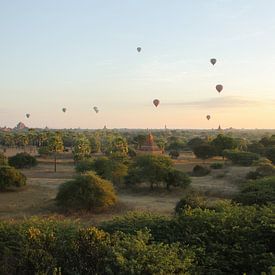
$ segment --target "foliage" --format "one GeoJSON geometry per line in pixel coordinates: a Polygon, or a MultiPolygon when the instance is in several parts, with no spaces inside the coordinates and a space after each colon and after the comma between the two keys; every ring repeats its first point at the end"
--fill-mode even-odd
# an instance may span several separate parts
{"type": "Polygon", "coordinates": [[[169,153],[169,156],[173,159],[177,159],[180,155],[179,151],[175,150],[171,150],[169,153]]]}
{"type": "Polygon", "coordinates": [[[204,160],[212,157],[216,155],[215,148],[215,147],[209,144],[203,144],[198,146],[197,146],[193,148],[193,151],[196,157],[204,160]]]}
{"type": "Polygon", "coordinates": [[[243,166],[251,166],[255,160],[256,161],[259,160],[260,156],[257,154],[249,152],[245,152],[232,150],[225,150],[223,153],[223,154],[227,159],[231,160],[233,164],[235,164],[243,166]]]}
{"type": "Polygon", "coordinates": [[[196,147],[200,146],[206,143],[206,141],[199,137],[194,137],[196,138],[191,138],[193,139],[189,140],[187,144],[190,149],[192,150],[196,147]]]}
{"type": "Polygon", "coordinates": [[[271,161],[272,161],[273,164],[275,164],[275,146],[271,146],[273,147],[268,147],[266,150],[265,154],[267,158],[271,161]]]}
{"type": "Polygon", "coordinates": [[[190,177],[187,174],[182,171],[172,168],[170,169],[169,169],[165,178],[164,181],[166,183],[166,187],[168,191],[169,190],[171,186],[176,187],[180,187],[185,188],[190,185],[191,181],[190,177]]]}
{"type": "Polygon", "coordinates": [[[94,160],[92,159],[84,159],[86,160],[81,160],[75,163],[75,168],[76,172],[81,173],[82,173],[93,170],[94,168],[94,160]]]}
{"type": "Polygon", "coordinates": [[[0,166],[0,191],[4,191],[9,189],[12,187],[21,187],[25,185],[26,185],[26,177],[20,172],[13,167],[7,166],[0,166]]]}
{"type": "Polygon", "coordinates": [[[215,169],[222,169],[223,167],[223,163],[221,162],[214,162],[216,163],[211,163],[210,168],[215,169]]]}
{"type": "Polygon", "coordinates": [[[216,137],[216,138],[212,140],[211,144],[215,147],[215,151],[217,155],[222,156],[223,156],[223,151],[225,150],[229,150],[233,149],[237,147],[237,143],[235,141],[232,137],[220,134],[216,137]]]}
{"type": "Polygon", "coordinates": [[[188,192],[183,198],[178,201],[175,208],[175,212],[176,214],[180,214],[184,209],[189,208],[197,208],[199,207],[203,209],[206,208],[206,201],[204,197],[197,193],[193,191],[192,192],[188,192]]]}
{"type": "Polygon", "coordinates": [[[114,158],[101,157],[96,159],[95,160],[93,166],[93,170],[101,177],[105,179],[109,180],[116,184],[120,184],[123,183],[124,177],[127,175],[128,171],[128,167],[119,157],[118,159],[114,158]]]}
{"type": "Polygon", "coordinates": [[[158,155],[141,155],[136,158],[131,166],[129,170],[129,175],[126,179],[126,183],[133,184],[142,182],[146,182],[150,184],[152,189],[154,185],[165,184],[166,186],[166,181],[168,173],[172,167],[172,162],[170,158],[166,156],[158,155]],[[132,180],[134,179],[138,180],[135,182],[132,180]]]}
{"type": "Polygon", "coordinates": [[[118,231],[133,233],[137,231],[142,227],[145,227],[149,229],[152,235],[153,240],[158,243],[180,243],[181,247],[189,247],[195,254],[195,260],[197,264],[192,268],[191,274],[241,274],[245,273],[250,274],[260,274],[262,271],[269,272],[274,260],[273,248],[271,239],[274,234],[273,209],[267,207],[261,208],[250,206],[242,206],[223,204],[217,211],[213,210],[197,208],[193,209],[189,208],[185,208],[181,213],[172,218],[160,217],[142,214],[133,214],[118,218],[103,224],[104,229],[111,232],[118,231]]]}
{"type": "Polygon", "coordinates": [[[209,169],[205,166],[197,165],[195,166],[194,167],[192,172],[192,176],[199,177],[205,176],[209,174],[210,173],[210,169],[209,169]]]}
{"type": "Polygon", "coordinates": [[[54,274],[55,269],[60,269],[62,274],[120,274],[124,275],[145,274],[189,274],[188,271],[193,263],[193,255],[190,251],[181,249],[178,244],[163,244],[150,242],[150,235],[147,230],[139,231],[132,235],[119,232],[112,234],[107,233],[94,227],[85,228],[71,222],[64,222],[52,220],[31,219],[20,223],[8,222],[0,222],[0,274],[54,274]]]}
{"type": "Polygon", "coordinates": [[[73,151],[73,156],[75,161],[83,160],[84,159],[89,158],[91,152],[90,143],[88,139],[83,135],[79,135],[75,140],[74,143],[72,153],[73,151]]]}
{"type": "Polygon", "coordinates": [[[262,205],[270,203],[275,203],[275,178],[274,176],[272,177],[268,177],[260,179],[248,181],[242,185],[239,194],[238,193],[234,199],[234,200],[241,203],[245,205],[250,205],[255,204],[262,205]]]}
{"type": "Polygon", "coordinates": [[[94,210],[103,209],[113,205],[116,203],[117,199],[115,192],[112,185],[109,181],[102,179],[92,172],[89,172],[83,175],[80,175],[73,180],[63,183],[60,187],[56,198],[58,205],[68,210],[82,210],[80,209],[89,210],[94,210]]]}
{"type": "Polygon", "coordinates": [[[3,166],[8,165],[8,160],[6,156],[2,153],[0,153],[0,166],[3,166]]]}
{"type": "Polygon", "coordinates": [[[246,177],[248,179],[256,179],[265,177],[270,176],[275,176],[275,167],[271,164],[265,164],[260,166],[254,171],[249,172],[246,177]]]}
{"type": "Polygon", "coordinates": [[[46,156],[50,154],[51,153],[49,147],[45,146],[40,147],[38,148],[38,152],[40,156],[46,156]]]}
{"type": "Polygon", "coordinates": [[[8,161],[9,161],[9,165],[13,166],[14,167],[19,169],[26,168],[30,168],[35,166],[38,164],[36,158],[27,153],[19,153],[14,156],[10,157],[8,161]]]}

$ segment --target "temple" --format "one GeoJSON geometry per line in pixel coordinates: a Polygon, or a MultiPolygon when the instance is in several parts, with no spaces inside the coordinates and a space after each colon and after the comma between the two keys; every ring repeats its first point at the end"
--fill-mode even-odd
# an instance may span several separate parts
{"type": "Polygon", "coordinates": [[[146,143],[143,145],[141,147],[137,152],[141,154],[163,154],[163,152],[154,142],[154,138],[152,134],[150,133],[149,133],[146,139],[146,143]]]}

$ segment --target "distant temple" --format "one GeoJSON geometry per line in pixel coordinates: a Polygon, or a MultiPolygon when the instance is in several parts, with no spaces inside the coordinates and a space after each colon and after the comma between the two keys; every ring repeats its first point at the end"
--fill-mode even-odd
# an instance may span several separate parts
{"type": "Polygon", "coordinates": [[[162,154],[163,152],[154,142],[154,138],[152,134],[150,133],[149,133],[146,139],[146,143],[140,147],[140,149],[136,152],[143,154],[141,153],[154,154],[162,154]]]}

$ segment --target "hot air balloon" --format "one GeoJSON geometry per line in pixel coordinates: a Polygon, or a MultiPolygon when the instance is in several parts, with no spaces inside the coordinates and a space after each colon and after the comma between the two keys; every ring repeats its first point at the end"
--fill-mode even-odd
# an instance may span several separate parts
{"type": "Polygon", "coordinates": [[[92,108],[94,109],[94,110],[97,114],[99,112],[98,108],[96,106],[92,108]]]}
{"type": "Polygon", "coordinates": [[[207,120],[210,120],[211,116],[209,115],[206,116],[207,120]]]}
{"type": "Polygon", "coordinates": [[[214,66],[216,64],[217,60],[215,58],[211,58],[213,59],[210,59],[211,64],[214,66]]]}
{"type": "Polygon", "coordinates": [[[30,114],[26,114],[26,117],[29,118],[30,116],[30,114]]]}
{"type": "Polygon", "coordinates": [[[140,52],[141,52],[142,48],[141,47],[137,47],[137,51],[140,52]]]}
{"type": "Polygon", "coordinates": [[[155,99],[154,98],[153,103],[155,106],[155,107],[159,107],[158,106],[160,103],[161,102],[157,99],[155,99]]]}
{"type": "Polygon", "coordinates": [[[216,90],[220,93],[223,89],[223,85],[219,84],[217,85],[216,86],[216,90]]]}
{"type": "Polygon", "coordinates": [[[62,108],[62,111],[65,113],[67,109],[66,108],[62,108]]]}

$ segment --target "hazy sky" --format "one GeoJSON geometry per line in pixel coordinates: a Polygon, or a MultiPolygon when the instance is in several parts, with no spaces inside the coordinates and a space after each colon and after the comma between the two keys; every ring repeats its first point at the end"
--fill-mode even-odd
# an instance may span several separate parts
{"type": "Polygon", "coordinates": [[[19,120],[32,127],[63,127],[101,128],[106,124],[108,128],[163,128],[165,124],[170,128],[216,128],[220,123],[222,127],[247,128],[275,128],[275,0],[122,0],[31,0],[0,0],[0,126],[14,126],[19,120]],[[225,89],[219,95],[215,89],[215,85],[222,83],[225,89]],[[151,102],[156,97],[162,102],[156,109],[151,102]],[[213,67],[208,60],[214,56],[219,62],[213,67]],[[98,106],[100,113],[96,115],[91,107],[98,106]],[[67,114],[61,112],[62,107],[67,107],[67,114]],[[25,119],[25,113],[31,113],[30,119],[25,119]],[[135,51],[138,46],[142,47],[142,53],[135,51]],[[205,118],[208,113],[212,118],[209,122],[205,118]]]}

